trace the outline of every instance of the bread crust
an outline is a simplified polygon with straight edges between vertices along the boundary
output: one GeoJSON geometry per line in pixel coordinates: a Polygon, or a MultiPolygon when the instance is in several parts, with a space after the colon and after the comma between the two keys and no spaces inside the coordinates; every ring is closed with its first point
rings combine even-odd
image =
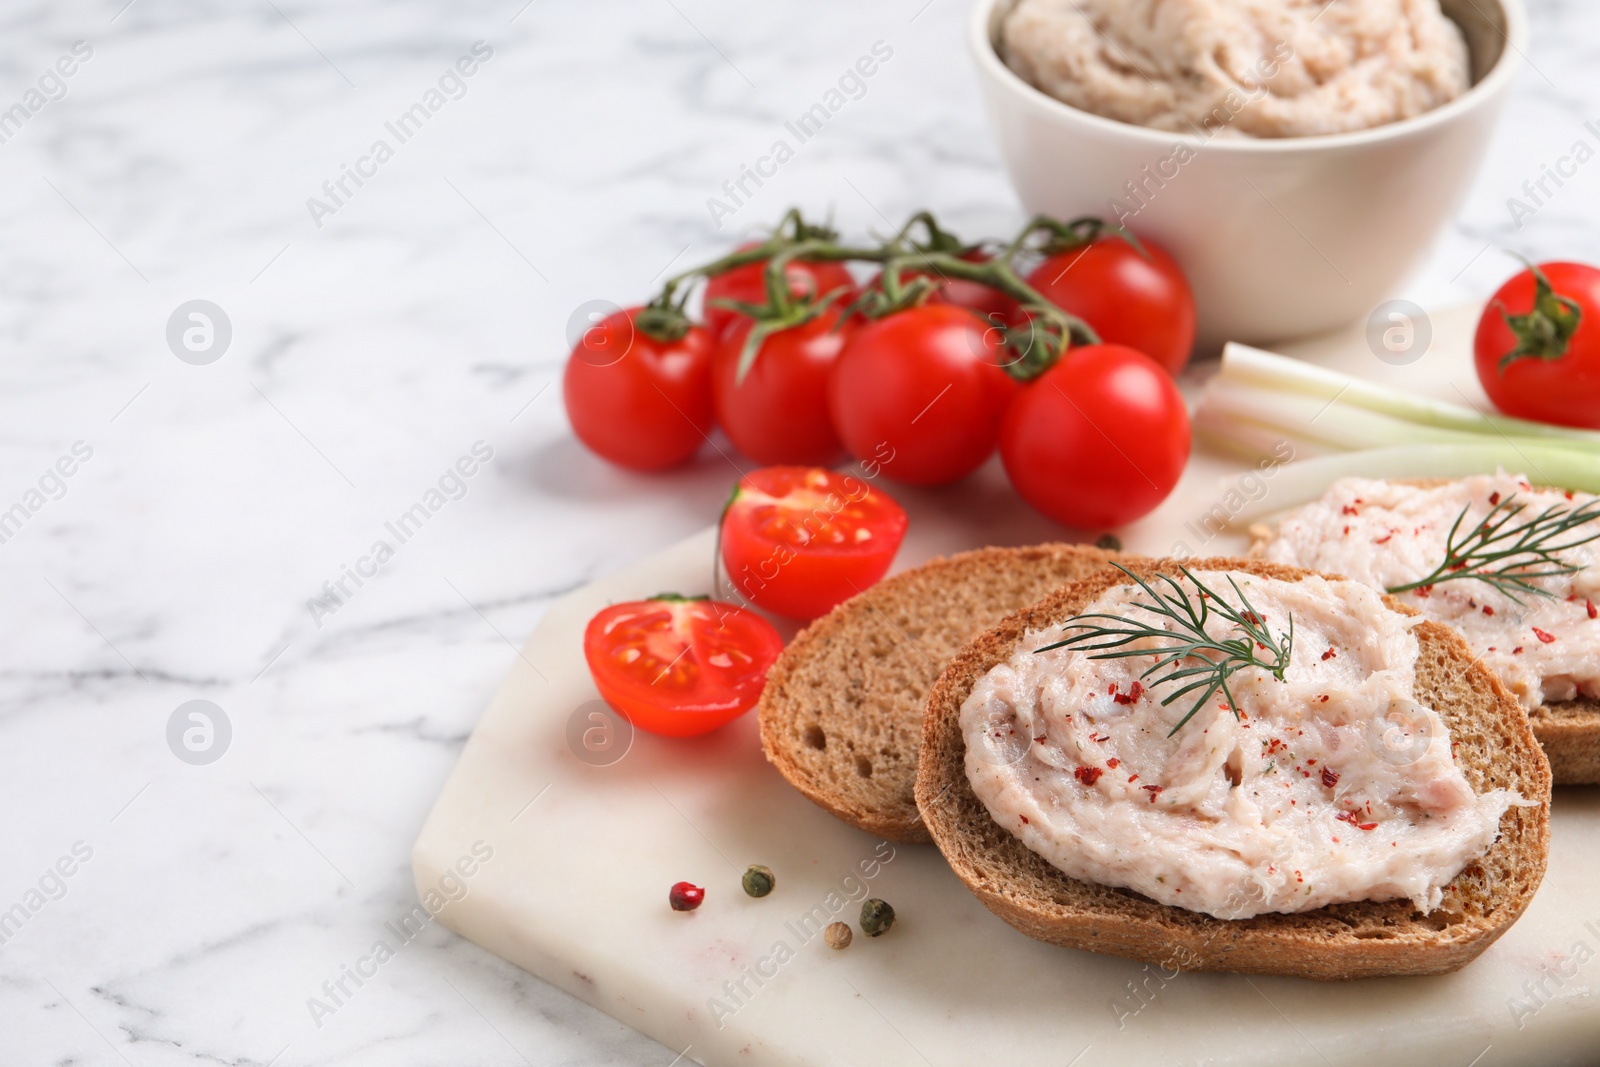
{"type": "MultiPolygon", "coordinates": [[[[1580,697],[1574,700],[1542,705],[1529,713],[1534,734],[1545,750],[1555,785],[1600,785],[1600,698],[1580,697]]],[[[1246,555],[1251,558],[1263,558],[1267,548],[1277,535],[1276,529],[1264,524],[1255,524],[1248,529],[1251,541],[1246,555]]],[[[1398,483],[1425,488],[1447,484],[1451,479],[1429,478],[1394,479],[1398,483]]]]}
{"type": "Polygon", "coordinates": [[[1099,570],[1118,554],[1089,546],[1049,543],[1017,548],[990,547],[939,558],[885,580],[840,605],[796,635],[770,670],[758,708],[761,742],[768,761],[803,795],[840,819],[877,836],[906,843],[929,842],[913,794],[926,693],[948,661],[976,634],[1063,584],[1099,570]]]}
{"type": "MultiPolygon", "coordinates": [[[[980,676],[1010,657],[1025,633],[1071,618],[1107,590],[1128,580],[1112,569],[1086,578],[1009,617],[969,645],[940,676],[928,698],[915,795],[925,823],[952,869],[985,906],[1021,932],[1041,941],[1144,961],[1167,969],[1229,971],[1338,980],[1384,975],[1421,975],[1454,972],[1480,954],[1524,912],[1544,874],[1548,852],[1551,773],[1523,709],[1448,626],[1419,622],[1418,692],[1442,714],[1462,768],[1475,792],[1511,787],[1537,806],[1513,808],[1502,817],[1498,841],[1445,887],[1442,906],[1424,917],[1407,901],[1345,903],[1296,914],[1268,914],[1232,921],[1160,904],[1132,891],[1075,880],[1040,858],[996,822],[973,792],[965,772],[965,743],[959,720],[960,707],[980,676]]],[[[1238,570],[1264,577],[1297,580],[1312,572],[1256,560],[1222,559],[1138,561],[1128,568],[1147,579],[1186,566],[1193,570],[1238,570]]],[[[1391,609],[1416,614],[1388,596],[1391,609]]]]}

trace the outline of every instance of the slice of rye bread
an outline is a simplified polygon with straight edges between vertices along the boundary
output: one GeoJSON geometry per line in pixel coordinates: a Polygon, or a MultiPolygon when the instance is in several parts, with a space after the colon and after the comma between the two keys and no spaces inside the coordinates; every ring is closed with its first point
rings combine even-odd
{"type": "Polygon", "coordinates": [[[833,609],[797,635],[770,670],[759,706],[760,736],[767,759],[803,795],[841,819],[875,835],[911,844],[931,840],[918,813],[913,793],[926,695],[948,661],[976,635],[1059,587],[1104,567],[1117,554],[1082,545],[1047,544],[1018,548],[986,548],[934,560],[883,581],[833,609]]]}
{"type": "MultiPolygon", "coordinates": [[[[1502,817],[1499,838],[1484,856],[1468,865],[1446,886],[1441,907],[1424,916],[1408,901],[1343,903],[1297,914],[1267,914],[1229,921],[1157,903],[1133,891],[1073,879],[1045,861],[995,822],[968,782],[959,710],[977,679],[1009,658],[1025,633],[1071,618],[1106,590],[1128,580],[1112,569],[1071,585],[1003,621],[961,652],[939,678],[929,695],[916,793],[925,822],[954,872],[988,908],[1017,929],[1035,939],[1185,970],[1216,970],[1340,980],[1371,976],[1437,974],[1456,970],[1475,958],[1522,914],[1543,877],[1548,853],[1550,774],[1523,709],[1450,628],[1426,621],[1418,624],[1417,698],[1437,709],[1449,730],[1459,763],[1474,791],[1512,788],[1538,806],[1513,808],[1502,817]]],[[[1219,558],[1181,561],[1194,570],[1234,570],[1293,581],[1312,572],[1258,561],[1219,558]]],[[[1130,563],[1143,576],[1177,572],[1178,560],[1130,563]]],[[[1390,607],[1415,615],[1390,597],[1390,607]]]]}
{"type": "MultiPolygon", "coordinates": [[[[1600,784],[1600,699],[1581,696],[1577,699],[1541,705],[1529,712],[1534,734],[1543,746],[1551,768],[1554,783],[1560,785],[1581,785],[1600,784]]],[[[1274,527],[1264,524],[1250,526],[1251,543],[1246,555],[1260,559],[1277,533],[1274,527]]],[[[1394,479],[1401,484],[1429,487],[1445,484],[1451,479],[1416,479],[1394,479]]]]}

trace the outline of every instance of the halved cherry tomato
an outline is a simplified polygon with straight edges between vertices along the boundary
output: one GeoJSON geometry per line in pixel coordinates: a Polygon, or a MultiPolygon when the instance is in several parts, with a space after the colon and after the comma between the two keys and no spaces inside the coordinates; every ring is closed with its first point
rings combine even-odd
{"type": "Polygon", "coordinates": [[[1480,382],[1497,408],[1509,415],[1575,427],[1600,428],[1600,269],[1577,262],[1548,262],[1536,268],[1545,279],[1541,286],[1533,270],[1524,270],[1507,281],[1490,300],[1480,318],[1475,337],[1475,363],[1480,382]]]}
{"type": "Polygon", "coordinates": [[[640,307],[614,313],[586,331],[570,353],[563,377],[564,403],[577,438],[592,451],[615,464],[638,471],[664,470],[688,459],[698,450],[712,426],[711,372],[714,343],[706,329],[694,326],[677,341],[657,341],[637,327],[640,307]]]}
{"type": "Polygon", "coordinates": [[[737,485],[722,518],[720,542],[723,563],[734,586],[755,605],[779,615],[802,620],[814,619],[880,580],[888,570],[907,530],[907,515],[897,503],[861,479],[820,468],[770,467],[747,474],[737,485]]]}
{"type": "Polygon", "coordinates": [[[849,452],[872,472],[879,470],[892,479],[914,485],[942,485],[971,473],[994,453],[1002,416],[1019,386],[999,365],[1006,356],[1000,329],[986,325],[970,308],[945,305],[926,305],[895,312],[854,332],[834,365],[829,382],[829,404],[834,426],[849,452]]]}
{"type": "MultiPolygon", "coordinates": [[[[703,296],[704,302],[703,321],[714,338],[720,338],[733,323],[747,318],[733,309],[716,306],[714,301],[729,300],[753,304],[765,304],[768,299],[764,275],[766,261],[762,260],[713,276],[707,281],[703,296]]],[[[842,308],[853,300],[854,278],[842,263],[793,260],[786,264],[784,273],[789,285],[791,295],[821,297],[837,289],[845,289],[836,301],[842,308]]],[[[755,247],[748,243],[740,249],[755,247]]]]}
{"type": "Polygon", "coordinates": [[[1139,518],[1159,505],[1177,484],[1191,451],[1190,422],[1182,395],[1165,370],[1139,351],[1119,345],[1098,345],[1072,349],[1017,396],[1004,416],[999,447],[1005,470],[1020,496],[1048,518],[1086,532],[1115,528],[1139,518]]]}
{"type": "Polygon", "coordinates": [[[584,633],[584,655],[602,698],[636,727],[665,736],[684,737],[704,733],[728,723],[753,707],[763,690],[767,671],[782,649],[782,640],[771,624],[753,612],[728,603],[667,594],[647,600],[610,605],[592,618],[584,633]]]}
{"type": "Polygon", "coordinates": [[[1177,261],[1157,243],[1141,238],[1142,251],[1123,237],[1105,234],[1086,244],[1048,257],[1027,276],[1030,284],[1053,304],[1089,322],[1104,343],[1128,346],[1149,356],[1171,374],[1179,373],[1188,362],[1196,333],[1196,307],[1189,284],[1177,261]]]}
{"type": "Polygon", "coordinates": [[[852,322],[839,323],[841,309],[835,303],[807,322],[766,336],[745,378],[739,382],[737,369],[743,347],[755,321],[742,316],[721,339],[713,359],[712,394],[717,421],[735,446],[752,459],[761,464],[824,464],[838,459],[843,449],[831,421],[828,406],[828,376],[853,327],[852,322]]]}

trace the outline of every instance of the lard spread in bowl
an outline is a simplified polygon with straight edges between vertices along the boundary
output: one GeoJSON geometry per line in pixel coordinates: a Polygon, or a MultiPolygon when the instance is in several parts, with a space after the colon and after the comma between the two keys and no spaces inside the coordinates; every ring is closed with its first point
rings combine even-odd
{"type": "Polygon", "coordinates": [[[1132,0],[1020,0],[1003,19],[998,44],[1002,59],[1026,82],[1075,108],[1122,122],[1168,131],[1273,138],[1321,135],[1373,128],[1421,114],[1459,97],[1471,84],[1468,48],[1460,28],[1442,13],[1437,0],[1132,0]]]}

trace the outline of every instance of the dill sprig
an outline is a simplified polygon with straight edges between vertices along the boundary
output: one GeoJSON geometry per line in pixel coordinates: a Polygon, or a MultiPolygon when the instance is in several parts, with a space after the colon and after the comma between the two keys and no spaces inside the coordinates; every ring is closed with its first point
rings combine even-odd
{"type": "Polygon", "coordinates": [[[1426,588],[1448,580],[1475,579],[1490,584],[1518,604],[1524,603],[1518,593],[1549,597],[1555,594],[1531,583],[1535,580],[1578,573],[1583,568],[1562,558],[1561,553],[1600,538],[1600,527],[1584,534],[1583,525],[1600,517],[1600,498],[1578,506],[1553,504],[1531,519],[1512,524],[1528,507],[1513,495],[1493,505],[1482,521],[1467,531],[1461,531],[1471,506],[1465,505],[1448,532],[1444,559],[1430,574],[1414,582],[1388,587],[1388,592],[1396,593],[1426,588]]]}
{"type": "Polygon", "coordinates": [[[1237,720],[1241,716],[1227,680],[1239,670],[1252,667],[1264,670],[1281,682],[1291,659],[1295,623],[1290,615],[1287,630],[1275,639],[1231,575],[1227,577],[1241,608],[1233,608],[1184,566],[1179,571],[1199,592],[1198,603],[1169,575],[1158,576],[1171,592],[1161,591],[1120,564],[1113,564],[1150,596],[1152,603],[1134,602],[1130,605],[1176,624],[1176,631],[1107,613],[1083,614],[1067,625],[1082,632],[1034,651],[1043,652],[1065,647],[1092,653],[1092,660],[1155,656],[1157,661],[1139,676],[1145,680],[1166,669],[1167,673],[1148,682],[1151,687],[1169,683],[1183,683],[1160,702],[1164,707],[1199,689],[1204,692],[1167,736],[1175,735],[1220,690],[1237,720]],[[1242,636],[1219,638],[1208,633],[1206,624],[1213,614],[1231,624],[1229,631],[1242,636]],[[1167,642],[1162,648],[1126,648],[1130,643],[1151,639],[1167,642]]]}

